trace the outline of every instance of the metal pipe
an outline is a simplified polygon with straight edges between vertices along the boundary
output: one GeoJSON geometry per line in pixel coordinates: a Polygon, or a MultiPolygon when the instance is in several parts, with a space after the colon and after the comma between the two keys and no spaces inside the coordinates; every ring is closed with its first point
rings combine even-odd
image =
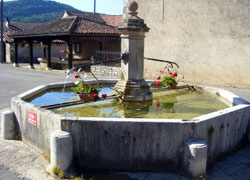
{"type": "Polygon", "coordinates": [[[163,60],[151,58],[144,57],[144,59],[149,60],[161,62],[163,62],[176,65],[179,69],[179,65],[177,63],[170,61],[163,60]]]}

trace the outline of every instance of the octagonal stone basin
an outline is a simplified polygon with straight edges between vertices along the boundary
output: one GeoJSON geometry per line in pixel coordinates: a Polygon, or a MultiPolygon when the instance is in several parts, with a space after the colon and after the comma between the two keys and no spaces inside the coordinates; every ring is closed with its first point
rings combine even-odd
{"type": "MultiPolygon", "coordinates": [[[[250,115],[250,107],[246,101],[235,95],[225,90],[211,87],[199,86],[202,89],[225,99],[235,106],[190,119],[162,119],[140,118],[111,118],[89,117],[67,117],[57,114],[50,110],[44,109],[27,102],[28,99],[46,90],[56,88],[63,88],[64,83],[56,83],[38,87],[17,96],[12,99],[12,108],[17,118],[22,140],[32,145],[45,152],[50,153],[50,135],[57,130],[67,131],[73,136],[74,162],[77,166],[85,168],[117,170],[144,171],[163,171],[177,168],[181,163],[183,155],[183,144],[186,139],[201,139],[208,144],[208,158],[213,161],[219,156],[236,148],[247,135],[250,115]],[[31,113],[33,120],[29,119],[31,113]]],[[[108,83],[113,84],[117,82],[116,80],[102,80],[102,83],[108,83]]],[[[67,83],[66,87],[73,86],[73,83],[67,83]]],[[[92,84],[96,81],[87,81],[92,84]]]]}

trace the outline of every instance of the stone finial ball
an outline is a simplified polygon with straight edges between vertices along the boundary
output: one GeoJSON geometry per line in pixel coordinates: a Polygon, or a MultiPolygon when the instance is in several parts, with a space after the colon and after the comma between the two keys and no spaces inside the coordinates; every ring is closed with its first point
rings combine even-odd
{"type": "Polygon", "coordinates": [[[137,11],[138,7],[138,6],[137,2],[133,1],[129,4],[128,9],[133,12],[137,11]]]}

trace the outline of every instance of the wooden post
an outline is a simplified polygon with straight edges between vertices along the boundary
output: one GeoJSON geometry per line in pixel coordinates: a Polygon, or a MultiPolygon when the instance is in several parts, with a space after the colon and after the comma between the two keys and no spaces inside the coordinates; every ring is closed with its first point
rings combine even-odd
{"type": "Polygon", "coordinates": [[[29,68],[34,69],[33,62],[33,40],[30,40],[29,43],[29,51],[30,55],[29,60],[29,68]]]}
{"type": "Polygon", "coordinates": [[[48,48],[47,61],[47,69],[51,69],[52,65],[51,67],[51,42],[50,40],[47,44],[48,48]]]}
{"type": "Polygon", "coordinates": [[[72,45],[70,41],[68,41],[69,57],[68,58],[68,67],[70,70],[73,66],[72,63],[73,65],[72,60],[72,45]]]}
{"type": "Polygon", "coordinates": [[[15,56],[14,60],[13,67],[18,67],[19,66],[18,63],[18,42],[16,41],[14,41],[15,47],[15,56]]]}
{"type": "MultiPolygon", "coordinates": [[[[46,48],[43,48],[43,58],[46,59],[46,54],[47,56],[46,49],[46,48]]],[[[44,43],[43,42],[43,44],[44,44],[44,43]]]]}

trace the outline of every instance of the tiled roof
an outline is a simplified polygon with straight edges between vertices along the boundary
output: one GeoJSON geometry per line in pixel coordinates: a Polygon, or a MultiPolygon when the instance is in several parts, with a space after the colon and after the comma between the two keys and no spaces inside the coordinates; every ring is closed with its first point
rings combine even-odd
{"type": "Polygon", "coordinates": [[[32,27],[44,24],[45,23],[40,23],[26,22],[21,22],[11,21],[11,25],[12,25],[22,30],[24,30],[32,28],[32,27]]]}
{"type": "Polygon", "coordinates": [[[77,17],[73,17],[71,18],[57,19],[53,21],[46,23],[45,23],[42,25],[36,26],[30,29],[27,29],[27,30],[15,33],[14,36],[19,36],[19,35],[23,36],[28,35],[38,35],[55,34],[64,34],[69,33],[71,26],[74,22],[76,18],[77,17]]]}
{"type": "Polygon", "coordinates": [[[77,18],[73,28],[72,29],[72,33],[81,34],[119,34],[116,28],[114,28],[114,27],[99,23],[86,20],[83,18],[77,18]]]}
{"type": "Polygon", "coordinates": [[[64,11],[64,13],[66,13],[70,16],[74,16],[81,17],[87,20],[100,23],[109,25],[115,27],[117,27],[121,24],[122,20],[122,15],[111,15],[95,13],[87,12],[80,12],[68,11],[64,11]]]}
{"type": "Polygon", "coordinates": [[[22,22],[18,22],[12,21],[11,23],[9,22],[7,27],[6,23],[4,23],[4,30],[3,37],[4,35],[4,40],[8,42],[12,42],[15,40],[11,38],[10,37],[10,36],[18,31],[21,31],[32,28],[32,27],[43,24],[44,23],[38,23],[22,22]]]}
{"type": "Polygon", "coordinates": [[[102,19],[107,23],[105,24],[115,27],[119,27],[122,21],[122,16],[120,15],[109,15],[101,14],[102,19]]]}
{"type": "Polygon", "coordinates": [[[10,30],[8,31],[4,31],[3,35],[4,41],[9,42],[14,42],[14,39],[10,38],[9,36],[15,33],[17,31],[10,30]]]}
{"type": "MultiPolygon", "coordinates": [[[[56,20],[37,26],[33,27],[33,28],[13,34],[14,37],[21,36],[34,36],[38,35],[40,36],[47,35],[51,35],[74,34],[119,34],[116,27],[111,26],[106,24],[107,23],[100,23],[96,21],[92,21],[88,20],[84,17],[76,16],[70,16],[65,18],[57,19],[56,20]]],[[[111,25],[111,20],[107,18],[110,22],[111,25]]]]}
{"type": "Polygon", "coordinates": [[[101,18],[100,14],[87,12],[77,12],[66,10],[64,11],[62,16],[66,13],[69,17],[73,17],[74,16],[83,18],[90,21],[99,23],[104,24],[105,24],[105,21],[101,18]]]}

